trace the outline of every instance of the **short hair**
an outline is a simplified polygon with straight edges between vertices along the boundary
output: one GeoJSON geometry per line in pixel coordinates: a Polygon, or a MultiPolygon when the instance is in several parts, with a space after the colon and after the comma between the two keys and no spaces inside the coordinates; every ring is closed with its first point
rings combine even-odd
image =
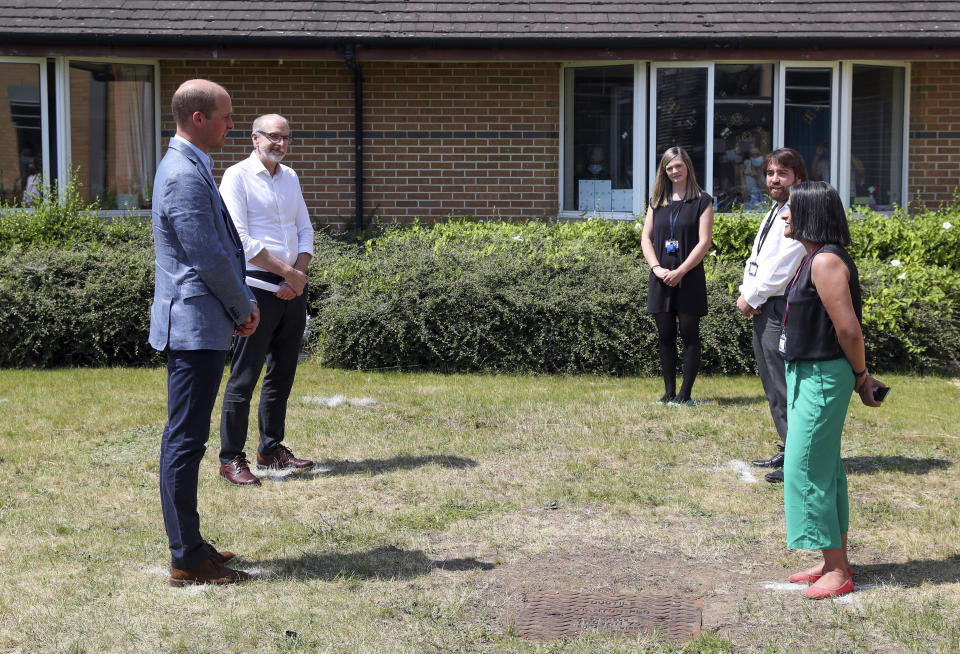
{"type": "Polygon", "coordinates": [[[227,93],[220,86],[207,80],[191,80],[182,84],[173,95],[171,105],[177,126],[184,126],[188,124],[192,115],[196,112],[200,112],[209,119],[216,108],[219,93],[227,93]],[[203,84],[193,84],[189,82],[207,82],[203,84]]]}
{"type": "Polygon", "coordinates": [[[797,183],[789,187],[789,197],[791,232],[791,238],[817,244],[834,244],[846,247],[850,244],[850,234],[846,213],[839,195],[835,188],[826,182],[819,181],[797,183]]]}
{"type": "Polygon", "coordinates": [[[762,174],[766,175],[767,169],[771,162],[775,162],[793,171],[798,181],[806,181],[808,178],[805,163],[802,155],[795,149],[784,147],[773,151],[767,154],[764,159],[762,166],[762,174]]]}
{"type": "Polygon", "coordinates": [[[667,165],[679,155],[687,168],[687,180],[685,192],[685,200],[696,199],[700,197],[701,189],[697,182],[691,158],[685,150],[677,145],[666,150],[663,154],[657,168],[654,185],[651,194],[651,206],[656,207],[669,205],[672,187],[672,183],[666,172],[667,165]]]}
{"type": "Polygon", "coordinates": [[[278,119],[284,123],[289,131],[290,127],[289,122],[286,118],[278,114],[266,114],[258,117],[253,121],[252,128],[252,132],[262,131],[263,124],[269,120],[278,119]]]}

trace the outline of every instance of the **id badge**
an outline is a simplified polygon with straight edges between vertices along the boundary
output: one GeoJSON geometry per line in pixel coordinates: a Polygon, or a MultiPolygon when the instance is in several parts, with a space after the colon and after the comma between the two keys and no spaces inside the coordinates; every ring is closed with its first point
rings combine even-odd
{"type": "Polygon", "coordinates": [[[756,261],[751,261],[748,263],[748,267],[747,271],[749,275],[755,277],[758,271],[758,265],[756,261]]]}
{"type": "Polygon", "coordinates": [[[786,349],[787,337],[785,331],[782,331],[780,336],[778,349],[781,354],[786,354],[786,349]]]}
{"type": "Polygon", "coordinates": [[[674,254],[678,252],[679,246],[679,241],[675,239],[669,239],[665,241],[665,250],[667,253],[674,254]]]}

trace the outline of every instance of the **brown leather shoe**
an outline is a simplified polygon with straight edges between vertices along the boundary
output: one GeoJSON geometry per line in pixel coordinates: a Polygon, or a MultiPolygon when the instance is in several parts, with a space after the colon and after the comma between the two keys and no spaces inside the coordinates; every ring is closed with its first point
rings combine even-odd
{"type": "Polygon", "coordinates": [[[186,569],[180,569],[171,567],[169,584],[176,587],[188,585],[207,584],[225,584],[236,583],[248,580],[251,576],[245,572],[229,568],[217,562],[211,557],[198,564],[186,569]]]}
{"type": "Polygon", "coordinates": [[[279,445],[270,453],[265,455],[258,452],[257,458],[258,468],[271,468],[278,469],[291,468],[304,469],[313,467],[314,462],[310,460],[296,458],[290,449],[283,445],[279,445]]]}
{"type": "Polygon", "coordinates": [[[211,557],[218,563],[222,565],[234,559],[235,558],[235,554],[229,551],[218,551],[211,542],[204,542],[204,548],[209,552],[211,557]]]}
{"type": "Polygon", "coordinates": [[[219,474],[221,478],[230,483],[238,485],[261,485],[260,480],[250,472],[249,463],[244,455],[240,454],[228,463],[220,466],[219,474]]]}

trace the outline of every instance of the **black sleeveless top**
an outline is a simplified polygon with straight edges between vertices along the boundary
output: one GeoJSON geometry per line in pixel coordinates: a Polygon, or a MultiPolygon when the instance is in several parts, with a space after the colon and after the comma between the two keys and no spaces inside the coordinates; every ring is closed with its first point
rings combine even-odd
{"type": "Polygon", "coordinates": [[[806,264],[801,267],[799,274],[795,281],[789,288],[787,296],[788,306],[787,313],[785,317],[786,351],[783,356],[787,361],[802,360],[830,360],[840,358],[845,356],[839,343],[835,328],[819,296],[811,278],[813,258],[822,253],[831,253],[840,257],[850,272],[849,288],[854,310],[858,320],[862,325],[862,302],[857,268],[843,246],[825,243],[809,261],[805,258],[806,264]]]}

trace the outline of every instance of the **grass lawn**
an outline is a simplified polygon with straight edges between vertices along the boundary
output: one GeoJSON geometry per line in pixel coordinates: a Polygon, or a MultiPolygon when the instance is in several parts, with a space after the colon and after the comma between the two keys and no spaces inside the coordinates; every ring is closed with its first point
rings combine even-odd
{"type": "Polygon", "coordinates": [[[115,369],[0,372],[0,652],[837,652],[960,652],[960,381],[884,375],[893,390],[881,410],[851,404],[843,446],[851,492],[851,557],[859,591],[834,601],[812,602],[786,583],[787,574],[816,562],[818,554],[786,549],[781,487],[750,479],[742,461],[773,453],[773,427],[755,378],[702,377],[694,392],[705,404],[687,409],[651,405],[662,391],[656,379],[587,377],[461,376],[335,371],[304,363],[290,401],[287,442],[297,454],[318,459],[329,472],[266,478],[261,489],[232,487],[217,480],[217,419],[200,478],[200,522],[206,537],[240,555],[238,566],[256,575],[248,585],[178,589],[167,587],[168,551],[162,525],[157,478],[159,443],[165,415],[165,369],[115,369]],[[592,633],[568,640],[540,643],[519,638],[513,625],[528,592],[574,590],[696,596],[704,601],[703,635],[685,648],[656,637],[592,633]]]}

